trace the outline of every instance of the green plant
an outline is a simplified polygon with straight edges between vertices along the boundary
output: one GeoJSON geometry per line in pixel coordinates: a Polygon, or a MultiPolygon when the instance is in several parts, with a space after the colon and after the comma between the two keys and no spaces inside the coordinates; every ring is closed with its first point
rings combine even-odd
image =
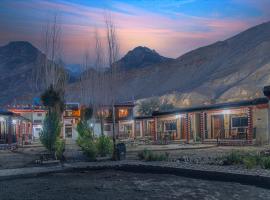
{"type": "Polygon", "coordinates": [[[64,160],[64,158],[63,154],[65,150],[65,144],[64,140],[63,140],[58,137],[56,140],[55,147],[55,154],[57,159],[60,160],[64,160]]]}
{"type": "Polygon", "coordinates": [[[63,91],[59,90],[57,90],[52,86],[54,85],[50,85],[49,88],[44,91],[45,92],[41,94],[41,100],[44,106],[48,108],[49,112],[54,112],[58,113],[59,117],[62,112],[63,112],[64,108],[63,91]]]}
{"type": "Polygon", "coordinates": [[[247,156],[242,158],[244,159],[242,161],[245,167],[248,169],[254,168],[257,164],[257,160],[255,156],[247,156]]]}
{"type": "Polygon", "coordinates": [[[59,118],[57,114],[58,113],[53,112],[52,113],[48,113],[45,118],[43,124],[43,129],[40,133],[40,140],[41,142],[45,147],[48,150],[52,153],[54,153],[55,149],[56,140],[60,135],[61,130],[61,126],[59,118]]]}
{"type": "Polygon", "coordinates": [[[260,163],[261,167],[265,169],[270,169],[270,157],[262,157],[260,163]]]}
{"type": "Polygon", "coordinates": [[[113,143],[110,137],[104,135],[100,135],[102,136],[98,137],[96,142],[98,153],[101,156],[105,156],[112,153],[113,149],[113,143]]]}
{"type": "Polygon", "coordinates": [[[86,121],[82,121],[82,120],[78,123],[77,127],[78,135],[77,143],[81,148],[84,154],[91,160],[96,160],[97,153],[97,149],[93,132],[86,121]]]}
{"type": "Polygon", "coordinates": [[[224,166],[225,165],[229,165],[242,164],[242,162],[243,156],[241,152],[237,151],[233,151],[229,154],[222,157],[224,166]]]}
{"type": "Polygon", "coordinates": [[[138,153],[138,156],[139,160],[152,161],[167,161],[169,157],[169,155],[166,151],[166,153],[155,153],[152,151],[145,149],[144,150],[138,153]]]}
{"type": "Polygon", "coordinates": [[[88,158],[91,161],[95,161],[97,156],[97,152],[98,154],[97,150],[96,145],[94,140],[86,140],[80,144],[82,145],[80,146],[83,152],[88,158]]]}

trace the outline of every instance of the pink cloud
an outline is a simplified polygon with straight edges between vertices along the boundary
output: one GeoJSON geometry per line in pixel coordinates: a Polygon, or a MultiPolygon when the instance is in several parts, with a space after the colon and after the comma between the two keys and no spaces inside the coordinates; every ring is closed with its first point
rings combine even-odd
{"type": "MultiPolygon", "coordinates": [[[[147,11],[123,3],[112,4],[121,11],[110,11],[113,19],[116,24],[117,28],[122,55],[134,47],[139,45],[148,46],[167,56],[173,57],[177,57],[186,52],[201,46],[209,44],[218,40],[223,40],[259,22],[257,19],[247,21],[238,19],[226,19],[195,17],[177,13],[174,18],[147,11]],[[122,9],[126,12],[121,12],[122,9]]],[[[43,0],[35,3],[37,1],[20,1],[15,5],[21,9],[26,8],[36,10],[43,13],[58,11],[61,15],[61,19],[63,32],[64,50],[65,58],[67,62],[80,62],[85,49],[93,43],[93,31],[97,25],[105,41],[104,28],[104,9],[88,7],[76,4],[64,2],[57,3],[43,0]]],[[[25,38],[29,39],[29,37],[17,35],[8,38],[12,39],[25,38]]],[[[36,40],[36,35],[32,41],[36,40]]],[[[43,23],[47,22],[45,18],[43,23]]]]}

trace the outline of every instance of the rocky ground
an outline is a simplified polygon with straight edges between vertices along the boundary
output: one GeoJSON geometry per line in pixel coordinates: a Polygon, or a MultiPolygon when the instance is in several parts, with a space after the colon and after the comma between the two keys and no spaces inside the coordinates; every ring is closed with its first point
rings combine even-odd
{"type": "Polygon", "coordinates": [[[86,171],[79,173],[58,173],[39,177],[23,179],[17,179],[0,181],[0,189],[1,199],[10,200],[33,200],[40,199],[47,200],[54,199],[63,200],[100,199],[108,199],[112,200],[117,199],[187,199],[191,200],[200,199],[218,199],[222,200],[233,199],[243,199],[247,200],[252,199],[270,199],[270,190],[249,186],[243,185],[236,183],[210,181],[179,177],[180,176],[168,175],[144,174],[127,172],[110,170],[100,170],[98,171],[86,171]]]}
{"type": "MultiPolygon", "coordinates": [[[[254,146],[250,146],[238,147],[240,146],[232,147],[228,147],[224,146],[222,147],[200,148],[191,149],[189,147],[185,149],[169,149],[171,148],[163,149],[166,147],[162,147],[160,151],[154,151],[157,153],[164,152],[168,152],[170,156],[170,161],[183,163],[194,164],[212,164],[215,159],[229,153],[233,150],[250,151],[261,151],[270,148],[269,146],[258,147],[254,146]]],[[[36,166],[36,161],[45,150],[42,146],[38,145],[32,147],[20,148],[16,151],[4,150],[0,150],[0,169],[14,168],[29,167],[36,166]]],[[[69,162],[85,161],[87,159],[78,148],[71,145],[67,145],[65,153],[65,156],[69,162]]],[[[127,160],[138,160],[138,152],[144,148],[140,147],[138,151],[134,151],[134,148],[130,151],[127,152],[127,160]]]]}
{"type": "Polygon", "coordinates": [[[15,151],[5,150],[0,150],[0,169],[15,168],[27,167],[36,165],[35,164],[35,160],[39,159],[39,155],[45,150],[44,148],[39,146],[36,146],[34,147],[20,148],[15,151]]]}

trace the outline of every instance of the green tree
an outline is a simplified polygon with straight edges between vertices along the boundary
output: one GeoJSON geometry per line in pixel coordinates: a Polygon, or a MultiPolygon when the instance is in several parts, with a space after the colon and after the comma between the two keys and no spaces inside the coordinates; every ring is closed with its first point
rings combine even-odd
{"type": "Polygon", "coordinates": [[[96,160],[97,153],[97,149],[94,136],[93,131],[89,126],[87,122],[88,121],[82,120],[78,123],[77,128],[78,134],[77,143],[81,148],[84,154],[91,160],[96,160]]]}
{"type": "Polygon", "coordinates": [[[43,105],[47,108],[49,112],[55,112],[60,116],[64,110],[64,103],[63,96],[64,96],[62,91],[54,89],[53,85],[49,85],[51,86],[46,90],[44,92],[41,96],[41,98],[43,105]]]}
{"type": "Polygon", "coordinates": [[[48,112],[44,120],[43,125],[43,129],[40,134],[40,138],[41,142],[51,153],[55,155],[57,159],[63,159],[63,153],[65,149],[64,146],[65,146],[64,141],[60,139],[61,128],[61,124],[60,120],[64,109],[63,91],[54,89],[53,85],[49,85],[51,86],[46,90],[44,92],[41,96],[41,98],[43,105],[47,108],[48,112]]]}
{"type": "Polygon", "coordinates": [[[40,133],[40,140],[43,145],[52,153],[56,152],[55,151],[55,146],[57,139],[60,135],[61,130],[61,126],[59,118],[57,114],[58,113],[52,112],[51,113],[47,113],[43,123],[43,129],[40,133]]]}

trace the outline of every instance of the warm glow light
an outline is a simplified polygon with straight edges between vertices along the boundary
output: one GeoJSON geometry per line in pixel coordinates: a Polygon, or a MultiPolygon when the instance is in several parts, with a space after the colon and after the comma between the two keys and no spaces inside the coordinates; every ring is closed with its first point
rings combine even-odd
{"type": "Polygon", "coordinates": [[[230,114],[232,112],[229,110],[224,110],[223,109],[222,114],[230,114]]]}
{"type": "Polygon", "coordinates": [[[126,109],[119,109],[118,114],[119,112],[119,117],[121,118],[129,116],[128,115],[128,110],[126,109]]]}

